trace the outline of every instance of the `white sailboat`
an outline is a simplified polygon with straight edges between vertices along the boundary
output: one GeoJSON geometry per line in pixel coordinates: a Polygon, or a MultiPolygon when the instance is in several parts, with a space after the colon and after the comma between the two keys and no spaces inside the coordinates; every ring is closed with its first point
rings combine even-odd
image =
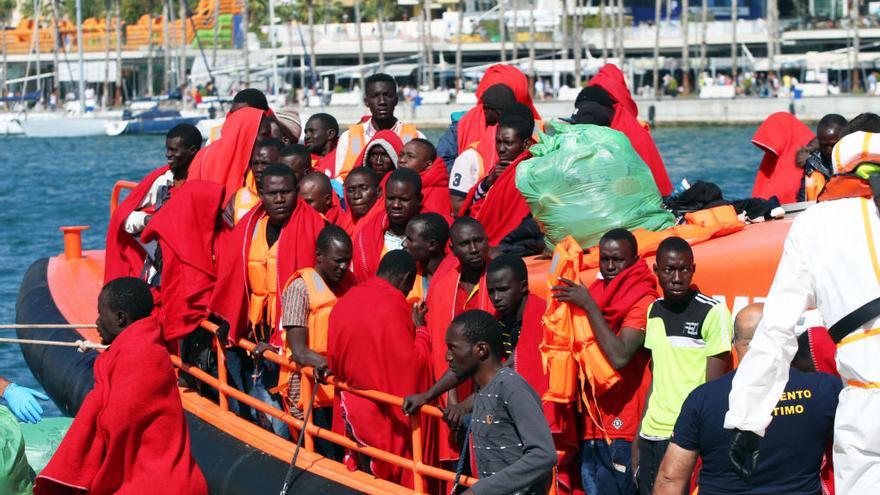
{"type": "Polygon", "coordinates": [[[65,105],[65,111],[63,115],[50,114],[28,115],[22,119],[17,119],[26,137],[52,138],[63,137],[83,137],[104,135],[107,124],[112,120],[112,114],[99,115],[86,111],[87,107],[85,91],[85,74],[83,48],[82,13],[81,0],[76,0],[76,7],[78,62],[79,79],[78,84],[78,101],[65,105]]]}

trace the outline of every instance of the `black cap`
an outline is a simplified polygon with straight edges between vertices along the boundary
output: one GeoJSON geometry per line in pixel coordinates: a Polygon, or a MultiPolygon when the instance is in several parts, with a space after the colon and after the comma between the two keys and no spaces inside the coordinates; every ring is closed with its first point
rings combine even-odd
{"type": "Polygon", "coordinates": [[[578,106],[575,113],[569,118],[561,118],[562,121],[573,124],[590,124],[608,127],[611,123],[612,115],[610,108],[592,101],[584,101],[578,106]]]}

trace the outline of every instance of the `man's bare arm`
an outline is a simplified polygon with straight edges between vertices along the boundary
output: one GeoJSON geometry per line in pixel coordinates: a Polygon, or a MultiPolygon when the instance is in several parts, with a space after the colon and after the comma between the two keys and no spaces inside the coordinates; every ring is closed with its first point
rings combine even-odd
{"type": "Polygon", "coordinates": [[[699,452],[687,450],[674,443],[670,442],[662,461],[654,485],[653,495],[687,495],[691,477],[699,452]]]}

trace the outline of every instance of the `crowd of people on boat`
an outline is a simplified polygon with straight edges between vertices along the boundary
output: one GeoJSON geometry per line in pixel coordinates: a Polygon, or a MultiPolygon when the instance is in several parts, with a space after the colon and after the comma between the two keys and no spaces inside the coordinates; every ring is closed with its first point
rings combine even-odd
{"type": "MultiPolygon", "coordinates": [[[[569,239],[548,248],[540,224],[517,189],[516,172],[542,137],[545,122],[533,104],[527,77],[512,66],[491,66],[477,88],[478,104],[454,120],[437,144],[428,140],[418,128],[395,117],[399,89],[393,77],[377,73],[366,79],[364,102],[370,114],[342,133],[334,116],[318,112],[303,122],[271,111],[262,92],[247,88],[236,95],[218,139],[205,146],[195,127],[180,125],[166,135],[166,164],[145,177],[112,214],[107,237],[104,286],[98,299],[98,331],[110,348],[95,361],[95,385],[55,457],[37,478],[35,493],[65,493],[71,486],[86,493],[141,492],[161,480],[166,493],[206,493],[206,483],[191,455],[189,437],[169,353],[217,377],[219,361],[231,386],[300,420],[305,417],[360,444],[412,459],[411,421],[422,421],[424,463],[480,479],[470,488],[431,482],[431,493],[506,494],[585,493],[589,494],[682,493],[833,493],[836,471],[839,493],[864,493],[852,479],[878,479],[880,446],[864,446],[858,453],[874,462],[858,474],[840,467],[834,424],[842,382],[831,334],[822,327],[795,334],[794,326],[807,308],[818,306],[824,316],[831,297],[804,296],[789,309],[776,299],[781,277],[806,285],[811,268],[788,260],[798,248],[788,243],[767,306],[752,304],[733,317],[727,305],[700,291],[692,282],[699,260],[690,242],[672,232],[654,245],[653,267],[645,259],[645,240],[624,228],[610,228],[590,251],[597,260],[598,278],[585,284],[578,273],[584,247],[569,239]],[[531,256],[552,253],[546,300],[533,293],[531,256]],[[331,377],[356,389],[381,391],[404,399],[402,409],[333,387],[331,377]],[[215,325],[226,350],[219,359],[203,320],[215,325]],[[266,356],[275,353],[314,373],[291,371],[266,356]],[[424,404],[442,409],[443,421],[417,414],[424,404]],[[774,380],[759,387],[758,365],[774,380]],[[761,335],[774,323],[777,339],[761,335]],[[741,362],[747,372],[732,371],[741,362]]],[[[815,133],[791,114],[776,113],[757,129],[753,143],[766,152],[757,174],[753,197],[773,204],[872,196],[866,167],[880,157],[880,116],[865,113],[849,121],[836,114],[821,119],[815,133]]],[[[674,192],[661,157],[620,72],[608,64],[581,91],[567,125],[599,125],[621,132],[652,174],[659,196],[668,197],[674,192]]],[[[317,439],[315,452],[382,479],[413,488],[412,470],[317,439]]],[[[275,415],[230,398],[229,409],[242,418],[295,442],[300,432],[275,415]]],[[[189,374],[180,371],[180,382],[215,400],[217,395],[189,374]]],[[[834,270],[833,249],[813,247],[824,261],[823,270],[834,270]]],[[[798,217],[792,232],[811,229],[798,217]]]]}

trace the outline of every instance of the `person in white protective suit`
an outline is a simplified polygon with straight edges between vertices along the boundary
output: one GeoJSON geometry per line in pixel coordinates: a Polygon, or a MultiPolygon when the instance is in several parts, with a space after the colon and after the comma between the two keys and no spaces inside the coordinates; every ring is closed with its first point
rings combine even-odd
{"type": "Polygon", "coordinates": [[[836,413],[833,452],[836,493],[850,495],[880,493],[880,256],[880,216],[878,210],[880,178],[880,165],[880,134],[857,132],[845,137],[836,145],[832,154],[835,171],[843,179],[853,181],[870,179],[871,189],[862,183],[861,196],[821,202],[809,208],[795,219],[785,242],[782,258],[765,304],[763,318],[733,381],[724,427],[735,430],[730,452],[731,467],[747,480],[756,468],[760,469],[760,442],[788,378],[790,363],[798,347],[795,325],[806,309],[816,306],[837,344],[836,358],[839,371],[844,383],[836,413]],[[868,197],[872,188],[875,199],[868,197]]]}

